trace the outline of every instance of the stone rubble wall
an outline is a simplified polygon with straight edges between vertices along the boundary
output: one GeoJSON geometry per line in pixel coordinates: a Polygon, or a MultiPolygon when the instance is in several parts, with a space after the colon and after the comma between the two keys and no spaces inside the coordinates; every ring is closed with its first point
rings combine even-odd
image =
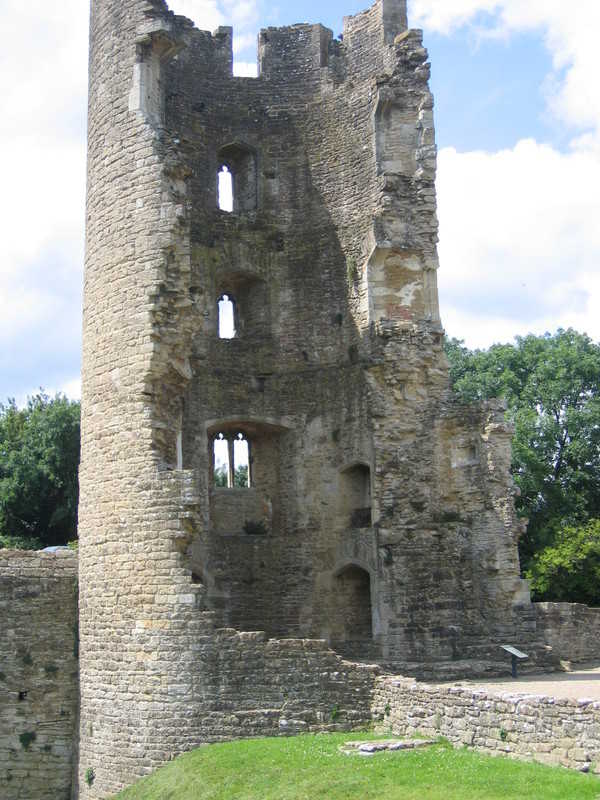
{"type": "Polygon", "coordinates": [[[303,732],[345,730],[371,722],[371,706],[378,667],[359,665],[344,660],[320,640],[269,640],[263,632],[240,633],[232,629],[216,630],[213,657],[203,677],[207,684],[214,687],[214,696],[207,704],[207,710],[201,722],[201,732],[204,741],[212,742],[242,738],[296,734],[303,732]]]}
{"type": "Polygon", "coordinates": [[[585,771],[600,771],[600,736],[600,703],[589,699],[572,700],[522,694],[496,693],[457,687],[420,684],[404,679],[381,677],[377,681],[373,711],[380,727],[400,736],[418,734],[445,737],[456,746],[467,746],[491,754],[535,761],[549,765],[560,765],[585,771]]]}
{"type": "Polygon", "coordinates": [[[600,608],[591,608],[581,604],[563,603],[535,603],[536,623],[540,638],[544,639],[547,645],[551,646],[557,659],[570,662],[600,661],[600,608]]]}
{"type": "Polygon", "coordinates": [[[69,800],[71,792],[78,699],[77,619],[77,555],[71,552],[44,553],[0,550],[0,797],[4,800],[69,800]]]}
{"type": "MultiPolygon", "coordinates": [[[[2,644],[0,659],[0,797],[4,800],[68,800],[72,797],[78,713],[77,554],[66,551],[47,553],[0,551],[0,605],[2,644]]],[[[369,722],[376,668],[346,662],[321,640],[269,640],[265,633],[240,633],[231,629],[214,630],[211,616],[199,615],[206,627],[206,637],[196,640],[195,701],[202,697],[204,712],[194,723],[194,737],[186,737],[184,718],[179,727],[166,730],[160,756],[155,760],[153,750],[145,747],[141,737],[136,738],[137,720],[130,720],[132,737],[138,749],[137,775],[147,774],[182,751],[200,742],[214,742],[249,737],[287,735],[318,730],[342,730],[369,722]]],[[[140,628],[140,663],[151,661],[151,636],[142,642],[140,628]]],[[[183,685],[170,685],[169,696],[176,698],[183,685]]],[[[86,760],[84,774],[89,767],[101,773],[97,763],[86,760]]],[[[161,713],[156,704],[152,712],[161,713]]]]}
{"type": "MultiPolygon", "coordinates": [[[[376,720],[397,735],[444,736],[457,745],[466,745],[495,754],[588,770],[600,759],[600,703],[582,699],[577,701],[434,686],[396,677],[378,676],[378,669],[343,660],[322,641],[305,639],[269,639],[264,632],[241,633],[232,629],[215,629],[212,615],[201,615],[207,636],[196,641],[196,691],[203,695],[204,710],[190,737],[184,736],[185,725],[166,734],[162,753],[142,749],[135,772],[143,776],[198,741],[213,742],[249,737],[288,735],[319,730],[342,730],[376,720]]],[[[78,701],[77,622],[77,555],[71,552],[39,553],[0,551],[0,609],[3,643],[0,659],[0,783],[2,800],[67,800],[71,797],[78,701]]],[[[597,658],[599,610],[575,604],[535,604],[539,634],[564,660],[579,661],[597,658]]],[[[140,639],[140,658],[150,658],[151,640],[148,636],[146,648],[140,639]]],[[[173,683],[169,692],[174,698],[179,688],[173,683]]]]}

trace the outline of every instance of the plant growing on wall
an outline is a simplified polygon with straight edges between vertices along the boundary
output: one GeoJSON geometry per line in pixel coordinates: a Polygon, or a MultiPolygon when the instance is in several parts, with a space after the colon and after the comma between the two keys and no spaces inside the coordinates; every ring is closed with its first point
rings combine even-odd
{"type": "Polygon", "coordinates": [[[347,280],[350,287],[354,286],[358,279],[359,275],[358,266],[356,261],[353,257],[349,256],[346,261],[347,280]]]}
{"type": "Polygon", "coordinates": [[[250,520],[246,520],[243,527],[244,532],[248,535],[257,536],[262,536],[267,535],[267,529],[265,524],[261,521],[250,520]]]}
{"type": "Polygon", "coordinates": [[[24,750],[29,750],[31,745],[37,738],[36,732],[24,732],[19,736],[19,740],[24,750]]]}

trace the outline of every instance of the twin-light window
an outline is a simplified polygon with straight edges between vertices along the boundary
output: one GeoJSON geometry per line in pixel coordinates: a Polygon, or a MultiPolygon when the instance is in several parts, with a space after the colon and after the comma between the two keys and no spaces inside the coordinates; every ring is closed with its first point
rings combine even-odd
{"type": "Polygon", "coordinates": [[[216,488],[251,488],[251,474],[250,443],[242,432],[230,433],[220,432],[213,438],[213,466],[214,484],[216,488]]]}

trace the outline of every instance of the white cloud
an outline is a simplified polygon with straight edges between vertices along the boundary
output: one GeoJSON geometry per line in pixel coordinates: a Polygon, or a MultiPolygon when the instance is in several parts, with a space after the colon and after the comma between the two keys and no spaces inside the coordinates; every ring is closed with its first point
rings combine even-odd
{"type": "MultiPolygon", "coordinates": [[[[257,30],[259,25],[258,0],[170,0],[168,4],[170,9],[191,19],[199,29],[214,31],[218,26],[231,25],[234,29],[234,37],[233,46],[234,56],[256,48],[257,30]]],[[[238,76],[257,77],[257,67],[255,62],[240,61],[236,59],[234,63],[234,74],[238,76]]]]}
{"type": "Polygon", "coordinates": [[[252,48],[257,49],[257,37],[256,33],[252,32],[241,35],[240,36],[236,35],[236,29],[234,29],[234,33],[233,48],[234,56],[242,52],[251,50],[252,48]]]}
{"type": "Polygon", "coordinates": [[[81,398],[81,378],[76,378],[66,383],[59,387],[58,392],[65,395],[71,399],[76,400],[81,398]]]}
{"type": "Polygon", "coordinates": [[[600,70],[600,56],[597,46],[597,31],[600,26],[600,3],[596,0],[577,0],[573,3],[566,3],[562,0],[451,0],[413,0],[413,22],[440,33],[447,33],[469,23],[476,25],[481,35],[508,35],[517,31],[540,31],[544,37],[547,48],[552,55],[555,72],[549,79],[547,88],[549,107],[568,127],[592,129],[597,133],[600,128],[600,94],[597,90],[594,78],[600,70]]]}
{"type": "Polygon", "coordinates": [[[168,3],[170,10],[177,14],[185,16],[192,20],[199,29],[212,31],[219,26],[226,24],[225,17],[220,8],[217,0],[170,0],[168,3]]]}
{"type": "Polygon", "coordinates": [[[463,337],[473,346],[485,346],[497,340],[507,340],[518,334],[537,333],[573,326],[600,340],[600,317],[598,313],[600,248],[600,161],[591,154],[580,152],[564,154],[532,140],[523,140],[512,149],[492,154],[483,152],[459,153],[450,148],[440,151],[438,193],[440,220],[440,256],[442,268],[439,275],[443,318],[449,333],[463,337]]]}
{"type": "Polygon", "coordinates": [[[443,33],[447,33],[470,22],[476,15],[483,12],[492,13],[496,11],[500,5],[499,0],[413,0],[411,12],[409,16],[411,24],[415,25],[420,24],[430,30],[434,30],[443,33]]]}
{"type": "Polygon", "coordinates": [[[226,16],[232,20],[232,24],[246,27],[257,24],[258,20],[258,11],[257,0],[222,0],[223,5],[226,16]]]}
{"type": "Polygon", "coordinates": [[[10,264],[19,269],[21,260],[36,257],[50,239],[81,237],[85,178],[85,114],[87,46],[87,12],[80,0],[64,0],[60,16],[43,0],[3,0],[3,47],[0,53],[0,91],[6,111],[0,120],[0,154],[3,184],[11,189],[0,194],[0,214],[3,221],[3,273],[10,264]]]}
{"type": "Polygon", "coordinates": [[[168,4],[170,9],[176,13],[184,15],[193,20],[198,28],[211,31],[221,25],[233,25],[236,29],[236,33],[246,34],[249,29],[254,29],[258,23],[258,13],[257,0],[170,0],[168,4]]]}
{"type": "Polygon", "coordinates": [[[595,40],[600,21],[600,4],[595,0],[579,0],[570,4],[557,0],[413,0],[413,22],[444,34],[468,24],[476,27],[482,37],[493,35],[510,36],[513,32],[539,30],[553,59],[554,70],[544,85],[549,111],[572,132],[573,140],[567,153],[533,140],[520,141],[511,149],[496,153],[459,153],[450,148],[441,152],[438,178],[441,270],[439,276],[443,318],[449,333],[465,338],[470,346],[484,346],[530,332],[541,333],[572,325],[600,340],[599,292],[600,238],[600,95],[594,81],[600,70],[600,54],[595,40]]]}
{"type": "Polygon", "coordinates": [[[1,395],[18,393],[33,383],[50,385],[55,381],[76,379],[79,368],[79,352],[85,180],[85,102],[87,86],[87,30],[89,9],[81,0],[63,0],[59,11],[44,0],[2,0],[3,47],[0,53],[0,91],[6,112],[0,120],[0,166],[4,188],[0,198],[3,256],[0,266],[0,355],[1,395]]]}
{"type": "Polygon", "coordinates": [[[238,61],[234,63],[234,75],[241,77],[249,77],[253,78],[257,77],[258,71],[258,67],[257,62],[244,62],[238,61]]]}

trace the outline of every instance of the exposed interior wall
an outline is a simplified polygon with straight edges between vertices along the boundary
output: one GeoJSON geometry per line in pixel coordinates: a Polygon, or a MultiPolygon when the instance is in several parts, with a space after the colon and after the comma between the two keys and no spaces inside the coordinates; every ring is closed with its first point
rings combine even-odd
{"type": "Polygon", "coordinates": [[[29,797],[38,800],[70,800],[77,729],[78,690],[77,581],[77,556],[73,552],[43,553],[0,550],[0,795],[3,800],[22,800],[29,797]]]}
{"type": "Polygon", "coordinates": [[[370,500],[366,495],[357,506],[350,497],[348,509],[339,507],[338,498],[348,480],[341,467],[360,462],[368,472],[372,465],[367,388],[360,359],[368,344],[365,278],[378,180],[374,153],[364,149],[365,130],[371,136],[375,103],[371,78],[395,60],[382,39],[382,5],[377,2],[369,12],[347,20],[342,44],[321,26],[300,25],[261,33],[261,79],[255,80],[213,75],[202,83],[191,79],[206,61],[207,41],[197,37],[168,70],[174,98],[167,110],[167,124],[182,133],[182,157],[190,169],[189,196],[194,212],[190,231],[193,284],[203,289],[196,297],[197,326],[190,363],[193,375],[184,401],[184,464],[199,476],[200,492],[211,508],[207,532],[192,542],[193,569],[205,581],[207,605],[223,623],[247,630],[260,628],[275,636],[334,636],[328,613],[335,600],[334,569],[354,530],[361,529],[369,561],[376,560],[372,519],[364,520],[370,500]],[[229,492],[211,487],[209,435],[229,424],[245,431],[251,443],[253,483],[250,493],[229,492]],[[234,200],[234,214],[220,212],[212,186],[224,152],[252,154],[256,168],[256,210],[234,200]],[[224,342],[215,336],[216,303],[225,290],[233,294],[240,323],[236,338],[224,342]],[[243,535],[244,524],[252,515],[265,524],[267,540],[243,535]],[[351,74],[354,90],[346,89],[351,74]]]}
{"type": "Polygon", "coordinates": [[[197,477],[200,507],[210,508],[206,528],[190,544],[194,573],[202,576],[207,606],[223,624],[246,630],[263,629],[273,636],[313,636],[338,641],[339,571],[356,563],[371,575],[372,637],[361,653],[367,661],[377,656],[398,669],[424,662],[490,657],[500,637],[531,642],[534,633],[526,588],[518,578],[517,539],[521,528],[512,511],[512,486],[505,465],[511,437],[502,427],[502,411],[459,409],[450,395],[439,317],[436,282],[435,147],[427,55],[418,32],[404,30],[402,3],[381,3],[346,21],[341,43],[320,26],[300,25],[261,33],[261,78],[235,79],[219,69],[199,82],[196,75],[222,48],[221,40],[195,35],[165,71],[170,88],[165,124],[180,135],[179,158],[186,168],[190,227],[193,338],[189,382],[183,398],[183,461],[197,477]],[[249,491],[213,488],[211,437],[216,430],[240,428],[251,443],[253,483],[249,491]],[[228,153],[231,170],[243,175],[233,214],[219,210],[215,176],[228,153]],[[226,291],[236,305],[236,337],[224,340],[217,337],[217,301],[226,291]],[[267,540],[243,534],[249,521],[261,522],[267,540]],[[474,463],[463,463],[462,448],[475,450],[474,463]]]}

